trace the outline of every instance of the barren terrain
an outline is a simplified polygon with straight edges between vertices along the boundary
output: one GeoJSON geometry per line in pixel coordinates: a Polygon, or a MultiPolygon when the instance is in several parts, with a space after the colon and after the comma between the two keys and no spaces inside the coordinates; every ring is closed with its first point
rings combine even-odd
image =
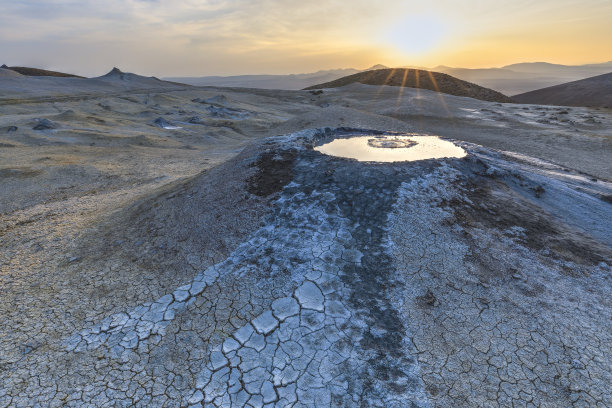
{"type": "Polygon", "coordinates": [[[297,406],[464,407],[483,406],[612,407],[612,309],[610,305],[612,249],[612,112],[608,109],[502,104],[408,88],[354,84],[321,92],[190,87],[117,74],[104,79],[0,77],[0,183],[0,406],[297,406]],[[319,154],[312,147],[336,137],[377,133],[415,133],[446,137],[465,149],[466,158],[390,163],[366,163],[319,154]]]}

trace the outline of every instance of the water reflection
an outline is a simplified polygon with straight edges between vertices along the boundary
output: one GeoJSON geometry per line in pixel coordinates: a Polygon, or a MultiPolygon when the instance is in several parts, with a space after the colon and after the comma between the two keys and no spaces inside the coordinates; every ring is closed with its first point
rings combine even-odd
{"type": "Polygon", "coordinates": [[[436,136],[427,136],[411,135],[407,136],[371,135],[369,136],[359,136],[347,138],[337,138],[328,143],[315,147],[315,150],[328,155],[353,159],[366,162],[391,162],[446,158],[461,158],[466,156],[465,150],[449,141],[443,140],[436,136]]]}

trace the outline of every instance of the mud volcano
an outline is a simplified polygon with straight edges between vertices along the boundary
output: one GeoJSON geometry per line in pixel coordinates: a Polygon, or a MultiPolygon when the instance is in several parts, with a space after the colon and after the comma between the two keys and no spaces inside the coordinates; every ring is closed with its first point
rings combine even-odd
{"type": "Polygon", "coordinates": [[[203,264],[156,292],[141,287],[143,301],[76,325],[63,338],[19,355],[0,378],[0,406],[70,405],[181,406],[355,407],[546,406],[609,406],[611,392],[599,378],[611,378],[612,331],[598,329],[612,321],[609,299],[610,253],[609,204],[596,197],[612,193],[611,183],[590,180],[570,170],[466,143],[459,145],[433,137],[344,129],[317,129],[257,141],[222,166],[137,207],[136,236],[146,241],[151,231],[162,230],[166,244],[186,259],[201,254],[221,233],[195,238],[212,227],[227,230],[238,214],[255,213],[241,221],[231,243],[215,252],[215,264],[203,264]],[[211,218],[208,196],[229,183],[234,187],[226,193],[241,203],[228,201],[235,212],[215,212],[211,218]],[[594,225],[587,236],[576,225],[594,225]],[[86,390],[72,398],[73,389],[86,390]]]}

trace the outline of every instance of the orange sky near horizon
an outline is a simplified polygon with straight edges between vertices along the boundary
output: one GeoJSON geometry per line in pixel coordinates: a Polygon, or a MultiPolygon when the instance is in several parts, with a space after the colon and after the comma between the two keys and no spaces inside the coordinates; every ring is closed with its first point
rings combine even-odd
{"type": "Polygon", "coordinates": [[[90,76],[103,74],[113,66],[147,75],[178,76],[303,73],[336,68],[366,68],[373,65],[434,67],[438,65],[472,68],[501,66],[514,63],[540,61],[572,65],[612,61],[612,1],[528,0],[501,1],[479,0],[433,0],[427,3],[410,0],[383,0],[376,2],[361,0],[232,0],[109,0],[102,2],[91,0],[30,0],[19,2],[0,0],[0,47],[3,63],[10,65],[27,65],[70,72],[90,76]]]}

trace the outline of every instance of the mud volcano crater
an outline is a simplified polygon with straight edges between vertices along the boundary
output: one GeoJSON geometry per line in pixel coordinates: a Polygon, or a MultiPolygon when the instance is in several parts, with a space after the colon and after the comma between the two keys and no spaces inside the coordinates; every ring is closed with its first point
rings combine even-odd
{"type": "Polygon", "coordinates": [[[355,135],[339,136],[330,141],[326,140],[315,146],[315,150],[326,155],[352,159],[364,162],[400,162],[447,158],[461,158],[466,156],[464,149],[451,142],[432,135],[412,134],[403,134],[399,135],[393,134],[361,134],[355,135]]]}

